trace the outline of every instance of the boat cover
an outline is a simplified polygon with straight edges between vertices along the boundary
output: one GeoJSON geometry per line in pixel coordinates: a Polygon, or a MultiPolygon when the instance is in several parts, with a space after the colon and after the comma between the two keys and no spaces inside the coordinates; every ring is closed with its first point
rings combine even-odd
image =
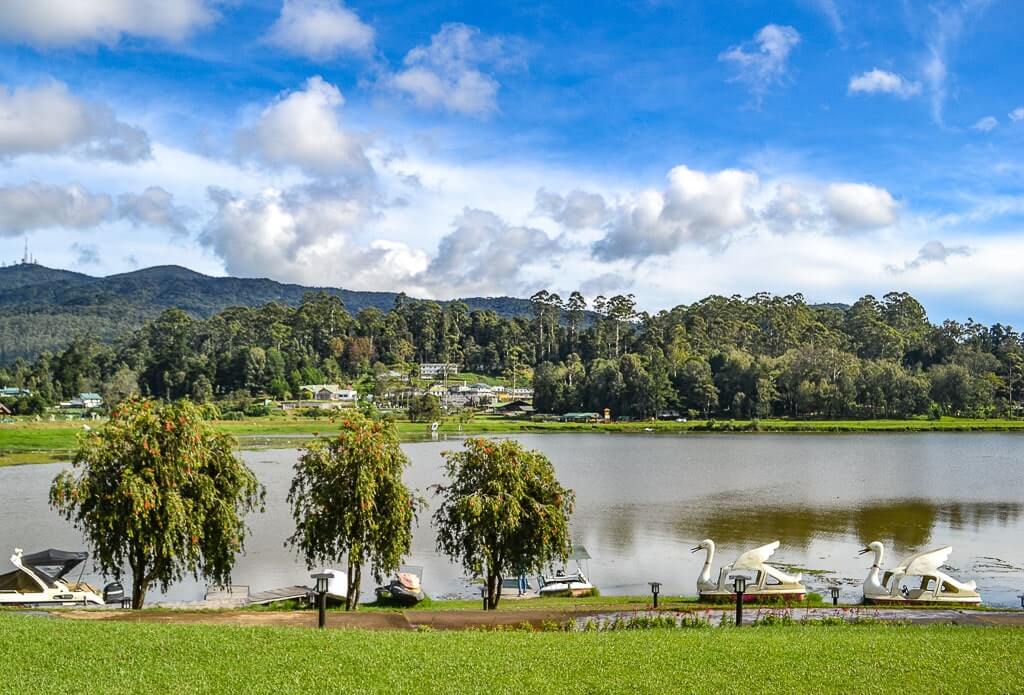
{"type": "Polygon", "coordinates": [[[18,569],[0,576],[0,591],[5,592],[30,593],[36,593],[41,591],[38,583],[31,579],[31,577],[21,570],[18,569]]]}
{"type": "Polygon", "coordinates": [[[31,570],[52,588],[55,581],[61,579],[75,568],[84,562],[88,557],[87,552],[76,552],[53,549],[49,549],[42,551],[22,556],[21,561],[22,565],[31,570]]]}

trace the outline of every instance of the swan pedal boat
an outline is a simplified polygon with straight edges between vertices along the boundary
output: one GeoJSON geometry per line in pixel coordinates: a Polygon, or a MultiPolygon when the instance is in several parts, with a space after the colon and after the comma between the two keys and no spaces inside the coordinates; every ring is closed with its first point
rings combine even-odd
{"type": "Polygon", "coordinates": [[[713,540],[704,539],[691,552],[706,551],[706,558],[697,582],[698,593],[700,601],[721,602],[735,601],[736,596],[731,579],[733,574],[753,572],[755,576],[748,584],[743,596],[743,602],[770,601],[799,602],[805,600],[807,591],[800,582],[802,575],[790,575],[766,563],[780,545],[778,540],[743,553],[732,563],[721,567],[716,580],[712,580],[712,568],[716,546],[713,540]]]}
{"type": "Polygon", "coordinates": [[[864,602],[871,604],[905,605],[910,604],[937,604],[978,605],[982,602],[975,581],[962,582],[939,570],[952,553],[952,546],[947,546],[911,555],[892,570],[883,571],[881,567],[884,556],[884,547],[881,542],[873,541],[858,554],[874,553],[874,561],[863,584],[864,602]],[[913,577],[921,579],[915,589],[902,584],[903,579],[913,577]]]}

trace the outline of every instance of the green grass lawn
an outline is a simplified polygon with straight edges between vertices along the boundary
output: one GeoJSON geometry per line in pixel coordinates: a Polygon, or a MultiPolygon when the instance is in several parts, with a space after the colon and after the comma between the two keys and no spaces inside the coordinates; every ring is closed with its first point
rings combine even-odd
{"type": "Polygon", "coordinates": [[[505,632],[401,632],[80,621],[0,614],[3,656],[0,660],[0,682],[18,692],[104,693],[209,692],[281,693],[287,692],[572,693],[630,692],[673,693],[877,693],[881,692],[1008,693],[1024,691],[1024,630],[1009,628],[853,626],[623,631],[609,633],[505,632]]]}
{"type": "MultiPolygon", "coordinates": [[[[806,420],[768,419],[755,422],[749,420],[687,421],[585,423],[534,422],[482,415],[461,422],[456,418],[444,418],[439,429],[440,434],[500,434],[560,432],[647,433],[723,432],[842,432],[1009,431],[1024,431],[1024,420],[959,418],[890,420],[806,420]]],[[[83,431],[82,422],[42,423],[23,421],[15,424],[0,425],[0,466],[66,460],[75,446],[76,436],[83,431]]],[[[243,447],[253,448],[275,443],[258,440],[262,436],[286,436],[305,437],[315,433],[328,433],[337,428],[343,414],[316,419],[280,415],[236,421],[216,421],[213,426],[241,438],[243,447]]],[[[429,436],[429,424],[398,421],[397,426],[401,437],[412,440],[429,436]]],[[[85,423],[94,428],[101,423],[85,423]]]]}

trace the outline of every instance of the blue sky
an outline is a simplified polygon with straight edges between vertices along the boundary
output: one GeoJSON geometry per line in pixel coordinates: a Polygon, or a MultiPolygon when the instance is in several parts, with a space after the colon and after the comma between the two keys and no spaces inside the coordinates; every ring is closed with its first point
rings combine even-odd
{"type": "Polygon", "coordinates": [[[206,272],[439,297],[582,290],[588,295],[631,292],[651,311],[716,293],[803,292],[811,301],[851,301],[863,294],[905,289],[922,298],[932,317],[1022,323],[1015,290],[1024,266],[1024,108],[1017,8],[1006,0],[862,3],[845,0],[541,3],[260,1],[38,0],[33,3],[0,0],[0,259],[16,260],[27,237],[41,263],[105,275],[160,263],[178,263],[206,272]]]}

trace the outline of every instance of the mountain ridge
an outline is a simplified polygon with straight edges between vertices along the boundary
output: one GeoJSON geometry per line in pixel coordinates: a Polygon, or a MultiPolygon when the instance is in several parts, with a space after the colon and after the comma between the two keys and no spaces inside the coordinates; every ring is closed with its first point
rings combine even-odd
{"type": "MultiPolygon", "coordinates": [[[[20,357],[31,359],[43,351],[61,349],[77,335],[91,334],[103,340],[113,340],[169,308],[178,308],[202,319],[231,306],[261,306],[271,301],[296,306],[306,293],[322,291],[340,298],[352,315],[371,307],[386,311],[392,308],[399,292],[364,291],[283,283],[267,278],[212,277],[178,265],[155,266],[108,276],[95,276],[33,264],[0,267],[0,364],[20,357]]],[[[438,302],[463,301],[471,310],[490,309],[505,317],[530,316],[532,311],[530,300],[505,296],[474,297],[438,302]]]]}

